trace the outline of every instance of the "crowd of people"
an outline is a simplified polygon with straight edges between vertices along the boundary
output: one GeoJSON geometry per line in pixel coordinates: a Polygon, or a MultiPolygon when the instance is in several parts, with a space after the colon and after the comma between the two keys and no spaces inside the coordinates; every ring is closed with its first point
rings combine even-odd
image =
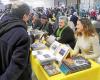
{"type": "Polygon", "coordinates": [[[99,11],[97,14],[96,10],[92,9],[87,13],[82,14],[87,16],[80,16],[77,14],[77,10],[73,7],[66,8],[62,7],[60,8],[48,9],[44,10],[43,8],[37,11],[35,9],[34,12],[36,12],[32,14],[34,14],[32,18],[33,29],[37,29],[45,31],[49,32],[48,33],[48,35],[53,35],[55,36],[57,41],[64,44],[69,44],[72,49],[75,49],[76,52],[78,53],[78,49],[79,49],[79,53],[81,51],[83,53],[88,53],[85,57],[87,58],[89,53],[90,52],[94,54],[93,55],[89,55],[90,56],[92,57],[88,57],[93,59],[98,57],[99,55],[99,51],[100,47],[99,46],[100,40],[99,42],[100,38],[100,28],[99,26],[100,20],[99,11]],[[86,48],[87,49],[86,52],[82,49],[85,49],[86,48]],[[90,48],[91,49],[92,49],[93,52],[91,52],[90,48]],[[76,51],[76,47],[78,48],[77,51],[76,51]],[[94,45],[99,45],[97,46],[95,47],[94,45]],[[81,42],[82,40],[83,42],[83,43],[81,42]],[[77,35],[77,39],[76,37],[77,35]],[[87,39],[87,43],[86,41],[87,39]],[[84,48],[82,48],[83,46],[84,48]],[[95,40],[97,41],[94,41],[95,40]],[[77,42],[78,41],[80,42],[77,42]],[[80,45],[82,46],[79,46],[80,45]]]}
{"type": "MultiPolygon", "coordinates": [[[[30,8],[27,4],[23,3],[15,3],[10,5],[10,9],[7,9],[7,12],[3,14],[4,15],[0,17],[0,80],[31,80],[31,69],[29,60],[30,52],[30,39],[27,32],[27,26],[32,26],[33,31],[35,29],[46,31],[50,37],[51,34],[55,36],[57,41],[63,44],[69,45],[72,52],[70,55],[71,56],[80,55],[88,59],[91,59],[99,63],[100,63],[100,52],[99,54],[100,48],[99,39],[100,35],[98,35],[99,31],[96,31],[95,26],[96,26],[100,27],[99,23],[100,23],[98,18],[98,23],[92,24],[90,19],[86,18],[87,17],[82,18],[78,16],[77,11],[77,10],[72,7],[68,8],[63,8],[45,9],[47,10],[41,9],[36,9],[38,10],[33,9],[32,13],[30,13],[30,8]]],[[[93,17],[92,17],[90,18],[97,19],[93,17]]]]}

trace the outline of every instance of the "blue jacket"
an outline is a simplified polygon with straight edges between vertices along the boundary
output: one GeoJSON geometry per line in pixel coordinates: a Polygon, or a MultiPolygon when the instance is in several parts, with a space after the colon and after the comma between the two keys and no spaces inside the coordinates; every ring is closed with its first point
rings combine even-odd
{"type": "MultiPolygon", "coordinates": [[[[0,38],[0,80],[31,80],[31,70],[29,62],[29,54],[30,42],[29,37],[26,30],[25,26],[18,25],[9,30],[4,33],[0,38]]],[[[3,17],[2,21],[9,21],[13,18],[11,17],[7,15],[8,16],[3,17]],[[6,17],[8,18],[5,18],[6,17]]]]}
{"type": "Polygon", "coordinates": [[[78,19],[78,17],[74,15],[72,15],[70,21],[72,21],[74,23],[75,27],[76,27],[78,19]]]}

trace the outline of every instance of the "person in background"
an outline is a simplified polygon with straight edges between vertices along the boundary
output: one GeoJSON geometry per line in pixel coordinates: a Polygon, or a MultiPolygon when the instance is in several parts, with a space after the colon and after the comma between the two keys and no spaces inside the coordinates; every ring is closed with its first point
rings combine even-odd
{"type": "Polygon", "coordinates": [[[46,31],[48,34],[49,35],[53,34],[53,31],[52,24],[50,24],[46,15],[44,13],[41,17],[41,27],[38,29],[41,30],[46,31]]]}
{"type": "Polygon", "coordinates": [[[83,19],[79,19],[77,22],[77,24],[76,29],[77,27],[76,33],[77,39],[75,47],[73,53],[71,55],[73,56],[78,54],[80,49],[81,51],[81,56],[82,56],[88,59],[92,59],[98,62],[99,59],[100,61],[99,55],[100,57],[100,51],[99,38],[97,33],[95,29],[91,23],[91,21],[90,20],[86,18],[81,18],[83,19]]]}
{"type": "Polygon", "coordinates": [[[99,36],[99,44],[100,42],[100,14],[99,16],[98,14],[97,19],[96,21],[92,21],[93,26],[94,25],[99,36]]]}
{"type": "Polygon", "coordinates": [[[69,20],[68,21],[68,25],[73,31],[74,33],[75,31],[75,27],[73,22],[69,20]]]}
{"type": "Polygon", "coordinates": [[[100,36],[100,15],[97,16],[97,21],[95,21],[93,22],[92,20],[93,24],[96,28],[97,34],[98,32],[100,36]]]}
{"type": "MultiPolygon", "coordinates": [[[[9,14],[9,13],[11,9],[12,4],[7,4],[6,6],[5,4],[5,9],[3,13],[1,14],[0,19],[1,21],[2,19],[2,17],[8,14],[9,14]]],[[[6,18],[6,17],[5,16],[5,18],[6,18]]]]}
{"type": "Polygon", "coordinates": [[[89,14],[91,19],[94,20],[98,19],[97,18],[97,14],[95,9],[92,9],[89,14]]]}
{"type": "Polygon", "coordinates": [[[12,4],[11,8],[11,12],[9,12],[9,14],[4,15],[1,20],[0,27],[0,80],[31,80],[31,66],[29,61],[30,59],[29,60],[30,53],[29,55],[30,49],[30,41],[27,31],[27,22],[29,19],[30,13],[30,9],[28,5],[24,3],[20,2],[18,2],[13,4],[12,4]]]}
{"type": "Polygon", "coordinates": [[[76,27],[78,18],[77,13],[78,12],[74,12],[70,19],[70,21],[72,21],[73,22],[75,27],[76,27]]]}
{"type": "Polygon", "coordinates": [[[71,48],[74,48],[75,44],[75,39],[73,30],[68,26],[68,20],[66,16],[60,16],[59,19],[59,26],[55,32],[54,34],[58,42],[65,44],[69,44],[71,48]]]}
{"type": "Polygon", "coordinates": [[[39,29],[41,26],[41,22],[39,18],[36,14],[32,13],[32,18],[31,16],[32,20],[31,18],[32,24],[32,28],[35,29],[39,29]]]}
{"type": "Polygon", "coordinates": [[[75,33],[75,26],[73,22],[71,21],[70,20],[71,15],[67,17],[68,19],[68,25],[75,33]]]}

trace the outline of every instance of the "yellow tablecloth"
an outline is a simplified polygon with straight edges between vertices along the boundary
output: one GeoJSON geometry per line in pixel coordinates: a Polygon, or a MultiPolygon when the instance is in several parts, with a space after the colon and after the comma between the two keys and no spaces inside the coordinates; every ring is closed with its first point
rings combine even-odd
{"type": "Polygon", "coordinates": [[[66,75],[62,73],[59,74],[54,76],[49,77],[48,75],[42,67],[37,59],[31,54],[31,58],[29,59],[31,59],[32,71],[34,71],[38,79],[39,80],[100,80],[100,64],[98,64],[90,60],[91,64],[92,64],[90,69],[85,70],[70,74],[66,75]]]}

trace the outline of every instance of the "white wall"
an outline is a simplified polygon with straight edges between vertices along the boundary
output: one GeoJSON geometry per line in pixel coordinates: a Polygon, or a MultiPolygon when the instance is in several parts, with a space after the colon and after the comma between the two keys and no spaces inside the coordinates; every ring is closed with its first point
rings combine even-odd
{"type": "Polygon", "coordinates": [[[54,7],[54,0],[21,0],[23,1],[34,7],[43,7],[47,8],[54,7]]]}
{"type": "Polygon", "coordinates": [[[45,6],[46,8],[50,8],[53,7],[54,9],[54,0],[44,0],[45,6]]]}
{"type": "Polygon", "coordinates": [[[9,2],[9,0],[2,0],[0,1],[4,4],[8,4],[9,2]]]}
{"type": "Polygon", "coordinates": [[[63,5],[64,7],[66,4],[66,0],[54,0],[54,5],[55,7],[59,7],[63,5]]]}
{"type": "Polygon", "coordinates": [[[5,6],[2,4],[0,4],[0,10],[5,10],[5,6]]]}
{"type": "MultiPolygon", "coordinates": [[[[23,1],[30,5],[30,6],[33,6],[33,7],[45,7],[45,8],[51,8],[51,7],[54,7],[54,0],[19,0],[19,1],[23,1]]],[[[1,0],[4,4],[8,4],[9,3],[9,1],[15,1],[15,0],[1,0]]],[[[16,1],[17,1],[17,0],[16,1]]]]}
{"type": "Polygon", "coordinates": [[[94,8],[94,6],[95,0],[81,0],[80,8],[83,9],[88,10],[90,7],[90,9],[94,8]]]}

